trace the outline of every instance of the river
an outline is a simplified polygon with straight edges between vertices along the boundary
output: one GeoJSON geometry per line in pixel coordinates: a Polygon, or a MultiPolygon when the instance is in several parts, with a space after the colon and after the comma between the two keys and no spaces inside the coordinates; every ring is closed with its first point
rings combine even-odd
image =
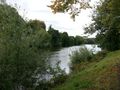
{"type": "Polygon", "coordinates": [[[86,44],[85,45],[77,46],[75,46],[63,48],[57,51],[52,52],[52,53],[49,59],[52,66],[55,66],[58,61],[60,61],[60,68],[64,70],[65,70],[66,73],[69,73],[70,71],[69,65],[70,63],[70,54],[74,51],[78,50],[82,47],[86,47],[91,50],[92,49],[95,54],[97,52],[102,50],[96,45],[92,45],[86,44]]]}

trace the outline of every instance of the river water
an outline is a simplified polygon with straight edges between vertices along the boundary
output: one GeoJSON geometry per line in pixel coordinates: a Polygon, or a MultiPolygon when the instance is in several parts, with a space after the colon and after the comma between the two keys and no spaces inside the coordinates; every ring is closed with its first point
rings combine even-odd
{"type": "Polygon", "coordinates": [[[49,59],[52,66],[55,66],[58,61],[60,61],[60,65],[59,63],[61,69],[65,70],[66,73],[69,73],[70,71],[69,65],[70,63],[70,54],[74,51],[78,50],[83,47],[86,47],[91,50],[92,49],[95,54],[97,52],[102,50],[96,45],[91,45],[85,44],[87,45],[75,46],[63,48],[57,51],[52,52],[52,53],[49,59]]]}

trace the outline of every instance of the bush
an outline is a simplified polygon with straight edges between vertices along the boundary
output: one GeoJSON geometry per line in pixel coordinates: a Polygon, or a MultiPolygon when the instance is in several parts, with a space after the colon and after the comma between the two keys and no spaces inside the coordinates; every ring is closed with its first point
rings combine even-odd
{"type": "Polygon", "coordinates": [[[89,61],[93,58],[94,55],[92,50],[90,50],[85,47],[81,48],[80,47],[79,51],[76,51],[72,52],[71,56],[70,54],[71,63],[72,67],[74,64],[78,64],[82,62],[89,61]]]}
{"type": "Polygon", "coordinates": [[[94,55],[92,50],[90,50],[85,47],[81,48],[80,47],[79,51],[76,51],[72,52],[72,55],[70,55],[71,61],[73,64],[77,64],[85,61],[90,61],[92,59],[93,55],[94,55]]]}
{"type": "Polygon", "coordinates": [[[33,88],[37,87],[35,85],[39,78],[37,75],[42,76],[42,75],[47,73],[47,62],[46,58],[47,58],[48,51],[43,48],[47,48],[45,47],[49,46],[49,36],[47,32],[40,30],[33,34],[30,28],[26,26],[26,20],[25,22],[21,16],[20,16],[16,10],[10,6],[6,5],[1,5],[0,3],[0,52],[0,90],[21,90],[19,89],[24,88],[23,90],[28,90],[28,88],[33,88]]]}
{"type": "Polygon", "coordinates": [[[43,79],[39,82],[38,83],[38,84],[35,90],[53,90],[51,89],[65,82],[67,78],[67,75],[64,70],[61,69],[59,65],[60,63],[61,62],[57,62],[55,67],[48,66],[47,73],[47,74],[43,76],[43,79]]]}

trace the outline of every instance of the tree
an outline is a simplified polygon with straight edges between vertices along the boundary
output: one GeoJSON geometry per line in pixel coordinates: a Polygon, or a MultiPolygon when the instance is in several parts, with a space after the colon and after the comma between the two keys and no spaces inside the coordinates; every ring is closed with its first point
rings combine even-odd
{"type": "Polygon", "coordinates": [[[100,44],[101,47],[108,50],[112,51],[114,50],[118,50],[120,47],[120,43],[119,45],[120,39],[119,40],[120,36],[120,26],[119,21],[120,23],[120,17],[119,19],[120,14],[117,12],[120,12],[120,6],[119,2],[118,4],[119,0],[108,0],[101,2],[101,3],[97,8],[95,14],[93,16],[93,20],[95,22],[91,24],[89,29],[88,27],[86,30],[86,32],[91,33],[97,32],[98,33],[97,36],[97,40],[100,44]]]}
{"type": "Polygon", "coordinates": [[[51,46],[51,35],[47,32],[44,30],[40,30],[36,32],[33,34],[32,32],[30,36],[31,40],[30,43],[31,41],[31,43],[30,47],[34,47],[33,46],[37,47],[38,51],[40,49],[46,49],[46,50],[50,48],[51,46]]]}
{"type": "Polygon", "coordinates": [[[95,43],[95,38],[85,38],[84,41],[85,44],[95,44],[96,42],[95,43]]]}
{"type": "Polygon", "coordinates": [[[81,10],[82,9],[91,8],[90,3],[89,4],[90,0],[52,0],[52,2],[51,0],[52,4],[48,6],[52,9],[53,13],[60,12],[69,12],[69,14],[70,14],[72,19],[75,19],[75,16],[78,16],[81,10]]]}
{"type": "Polygon", "coordinates": [[[75,39],[75,45],[79,45],[84,43],[84,41],[83,37],[79,36],[76,36],[75,39]]]}
{"type": "Polygon", "coordinates": [[[75,45],[75,40],[74,36],[69,36],[69,45],[71,46],[75,45]]]}
{"type": "Polygon", "coordinates": [[[45,31],[38,31],[38,33],[32,34],[32,32],[30,32],[31,29],[27,27],[26,23],[23,19],[18,13],[15,9],[10,6],[6,5],[0,5],[0,52],[1,50],[0,57],[0,90],[21,90],[21,88],[25,89],[25,90],[29,88],[35,88],[36,81],[37,83],[39,78],[39,77],[37,79],[38,73],[39,75],[39,76],[43,76],[47,71],[48,66],[47,68],[46,53],[40,48],[46,47],[46,44],[49,42],[45,39],[48,39],[49,36],[47,32],[46,34],[45,31]],[[38,47],[39,44],[43,44],[44,45],[39,48],[38,47]],[[30,33],[28,36],[28,32],[30,33]]]}
{"type": "Polygon", "coordinates": [[[28,26],[30,26],[33,30],[34,31],[44,29],[42,30],[46,30],[46,26],[44,22],[43,21],[35,20],[31,20],[28,22],[28,26]]]}
{"type": "Polygon", "coordinates": [[[56,48],[61,47],[61,43],[60,34],[58,30],[56,30],[50,26],[48,30],[48,32],[51,36],[51,44],[52,48],[56,48]]]}
{"type": "Polygon", "coordinates": [[[67,33],[68,32],[64,32],[62,33],[61,34],[61,42],[63,47],[65,47],[69,46],[69,37],[67,33]]]}

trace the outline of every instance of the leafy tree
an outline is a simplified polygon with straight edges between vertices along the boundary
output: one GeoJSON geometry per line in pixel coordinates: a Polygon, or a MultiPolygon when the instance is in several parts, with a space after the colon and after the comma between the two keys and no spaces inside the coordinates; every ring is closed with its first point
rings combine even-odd
{"type": "Polygon", "coordinates": [[[48,30],[48,32],[51,36],[51,44],[52,48],[56,48],[61,47],[61,41],[60,34],[58,30],[56,30],[50,26],[48,30]]]}
{"type": "Polygon", "coordinates": [[[97,36],[97,40],[100,44],[101,47],[108,50],[112,51],[114,50],[118,50],[120,47],[120,43],[119,45],[120,39],[120,35],[119,30],[120,32],[120,26],[119,21],[120,23],[120,17],[119,19],[120,14],[117,12],[120,12],[120,7],[119,0],[108,0],[101,2],[101,3],[97,8],[95,14],[94,16],[93,14],[93,19],[94,23],[91,24],[89,28],[86,29],[86,32],[91,33],[97,32],[98,33],[97,36]]]}
{"type": "Polygon", "coordinates": [[[67,33],[68,32],[64,32],[62,33],[61,34],[61,42],[63,47],[65,47],[69,46],[69,37],[67,33]]]}
{"type": "Polygon", "coordinates": [[[48,6],[52,9],[53,13],[62,12],[68,12],[71,16],[72,19],[75,19],[75,16],[78,16],[81,10],[82,9],[91,8],[90,3],[89,4],[90,0],[52,0],[52,4],[48,6]]]}
{"type": "Polygon", "coordinates": [[[37,49],[49,49],[51,46],[51,37],[49,33],[44,30],[40,30],[34,33],[35,34],[31,33],[30,35],[31,41],[30,40],[31,44],[30,47],[34,47],[33,46],[37,47],[37,49]]]}
{"type": "Polygon", "coordinates": [[[85,40],[84,38],[84,43],[87,44],[95,44],[96,42],[95,43],[95,38],[86,38],[85,40]]]}
{"type": "Polygon", "coordinates": [[[0,45],[0,52],[1,50],[0,57],[0,90],[20,90],[21,88],[26,89],[31,88],[31,89],[35,88],[34,84],[38,81],[39,77],[37,79],[37,75],[41,76],[47,72],[46,58],[46,54],[41,48],[45,47],[48,45],[49,37],[48,33],[47,33],[44,31],[38,31],[38,33],[33,34],[31,33],[30,32],[31,29],[27,27],[26,28],[26,23],[21,17],[15,9],[7,5],[0,5],[0,45]],[[38,45],[40,44],[43,43],[43,46],[39,46],[41,47],[38,49],[38,45]],[[31,34],[28,35],[28,32],[31,34]]]}
{"type": "Polygon", "coordinates": [[[46,26],[44,22],[43,21],[35,20],[31,20],[28,22],[28,26],[30,26],[33,30],[34,31],[44,29],[42,30],[46,30],[46,26]]]}
{"type": "Polygon", "coordinates": [[[84,43],[84,41],[83,37],[79,36],[76,36],[75,39],[75,45],[79,45],[84,43]]]}
{"type": "Polygon", "coordinates": [[[71,46],[75,45],[75,40],[74,36],[69,36],[69,45],[71,46]]]}

